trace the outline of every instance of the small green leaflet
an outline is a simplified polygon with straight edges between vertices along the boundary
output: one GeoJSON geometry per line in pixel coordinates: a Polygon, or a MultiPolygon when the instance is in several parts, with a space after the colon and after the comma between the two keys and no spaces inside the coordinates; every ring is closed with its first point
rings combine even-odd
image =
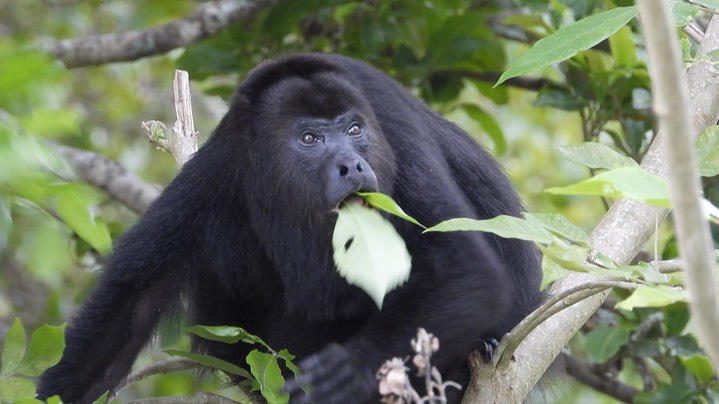
{"type": "Polygon", "coordinates": [[[446,220],[426,230],[425,232],[477,231],[481,231],[496,234],[504,238],[516,238],[544,244],[552,243],[553,235],[540,224],[516,217],[505,215],[500,215],[490,219],[480,220],[465,218],[458,218],[446,220]]]}
{"type": "Polygon", "coordinates": [[[0,353],[0,367],[1,375],[8,375],[16,370],[25,354],[27,344],[25,330],[20,319],[16,318],[12,325],[6,333],[2,351],[0,353]]]}
{"type": "Polygon", "coordinates": [[[240,376],[244,378],[252,380],[253,378],[251,374],[247,370],[236,365],[218,358],[209,355],[199,354],[178,350],[172,349],[163,351],[172,356],[177,356],[192,360],[202,365],[221,370],[227,373],[240,376]]]}
{"type": "Polygon", "coordinates": [[[555,187],[544,190],[545,192],[562,195],[599,195],[611,198],[626,198],[667,208],[670,206],[668,186],[666,180],[651,173],[639,167],[624,167],[604,172],[581,182],[563,187],[555,187]]]}
{"type": "Polygon", "coordinates": [[[660,307],[667,306],[675,302],[684,301],[684,294],[682,290],[673,287],[661,285],[654,286],[650,285],[640,285],[628,298],[618,303],[615,308],[626,310],[631,310],[637,307],[660,307]]]}
{"type": "Polygon", "coordinates": [[[218,326],[196,325],[188,328],[187,331],[208,340],[222,342],[232,344],[242,341],[242,342],[252,344],[258,343],[269,349],[271,348],[260,338],[248,332],[241,327],[231,326],[218,326]]]}
{"type": "Polygon", "coordinates": [[[564,155],[564,157],[574,162],[585,165],[591,168],[614,169],[624,167],[638,167],[638,164],[630,158],[621,154],[607,146],[596,142],[585,142],[583,143],[566,146],[558,148],[558,151],[564,155]]]}
{"type": "Polygon", "coordinates": [[[402,208],[389,196],[381,193],[369,192],[359,192],[356,194],[360,196],[364,199],[373,207],[384,211],[406,220],[425,229],[427,228],[415,219],[404,212],[402,208]]]}
{"type": "Polygon", "coordinates": [[[585,343],[587,353],[592,360],[598,363],[603,363],[616,354],[625,344],[629,342],[630,336],[629,331],[616,326],[602,326],[596,328],[585,336],[585,343]]]}
{"type": "Polygon", "coordinates": [[[275,355],[254,350],[247,355],[246,361],[250,366],[252,374],[255,377],[253,385],[261,391],[262,396],[266,398],[269,403],[278,404],[283,404],[289,402],[289,393],[283,392],[282,388],[285,382],[276,356],[275,355]]]}
{"type": "Polygon", "coordinates": [[[697,159],[699,163],[700,175],[707,177],[711,177],[719,175],[719,126],[712,126],[704,129],[700,134],[695,143],[695,149],[697,153],[697,159]]]}
{"type": "Polygon", "coordinates": [[[568,59],[580,52],[590,48],[611,36],[630,21],[638,13],[635,6],[629,7],[619,7],[585,18],[558,30],[554,33],[538,41],[526,54],[515,60],[501,76],[495,86],[511,78],[525,74],[531,71],[557,63],[568,59]]]}
{"type": "Polygon", "coordinates": [[[380,309],[386,294],[403,283],[409,278],[411,266],[411,259],[404,242],[391,224],[381,216],[379,212],[353,203],[342,205],[335,227],[332,242],[334,253],[334,260],[339,274],[346,279],[348,283],[360,287],[371,297],[380,309]]]}

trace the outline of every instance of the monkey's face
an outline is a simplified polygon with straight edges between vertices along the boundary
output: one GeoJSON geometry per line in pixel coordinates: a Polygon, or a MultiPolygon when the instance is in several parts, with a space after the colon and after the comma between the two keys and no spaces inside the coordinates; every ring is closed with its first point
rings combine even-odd
{"type": "Polygon", "coordinates": [[[256,109],[251,147],[256,148],[253,156],[264,156],[262,160],[253,160],[252,175],[262,177],[268,203],[276,208],[279,215],[293,215],[328,220],[334,217],[339,206],[356,192],[389,192],[393,179],[393,166],[389,170],[386,165],[394,160],[389,147],[382,147],[386,142],[366,101],[356,93],[356,89],[328,74],[322,81],[294,78],[276,83],[260,101],[261,107],[256,109]]]}

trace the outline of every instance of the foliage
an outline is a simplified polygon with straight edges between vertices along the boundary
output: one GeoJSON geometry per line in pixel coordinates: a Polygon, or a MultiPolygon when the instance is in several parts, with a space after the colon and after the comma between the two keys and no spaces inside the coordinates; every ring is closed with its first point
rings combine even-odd
{"type": "Polygon", "coordinates": [[[291,361],[296,357],[284,349],[277,351],[273,350],[265,341],[239,327],[217,326],[197,326],[189,327],[188,331],[201,337],[209,340],[232,344],[240,342],[260,345],[269,352],[264,352],[254,349],[248,354],[246,360],[250,368],[251,375],[245,370],[216,358],[194,354],[187,352],[171,351],[171,354],[183,356],[192,359],[211,367],[226,371],[229,369],[229,373],[244,377],[251,384],[251,391],[260,391],[262,395],[269,403],[288,403],[289,395],[281,390],[285,380],[277,359],[281,359],[287,369],[297,376],[299,371],[298,367],[291,361]]]}
{"type": "MultiPolygon", "coordinates": [[[[237,82],[266,57],[288,52],[333,51],[366,60],[401,81],[411,91],[473,134],[502,160],[533,213],[520,218],[501,217],[480,221],[456,218],[426,231],[483,231],[537,242],[544,255],[544,286],[573,271],[597,274],[636,285],[634,291],[614,290],[609,300],[568,347],[570,354],[588,361],[601,374],[642,391],[634,399],[638,403],[719,402],[719,388],[714,369],[694,338],[684,294],[682,272],[662,272],[657,261],[678,257],[671,228],[661,226],[645,257],[630,265],[619,265],[591,250],[588,234],[612,199],[622,197],[668,206],[665,182],[637,167],[654,137],[655,124],[643,45],[631,0],[412,1],[286,0],[261,11],[250,23],[239,23],[211,38],[168,55],[112,66],[68,70],[31,47],[47,40],[155,26],[185,16],[197,4],[165,0],[149,2],[51,2],[31,0],[20,5],[0,4],[0,33],[0,70],[0,265],[7,270],[0,273],[0,335],[4,335],[0,389],[0,401],[33,402],[34,376],[58,359],[62,328],[41,325],[68,318],[86,291],[111,244],[137,217],[101,191],[82,182],[53,151],[54,142],[94,151],[117,160],[148,181],[165,185],[175,173],[172,158],[152,151],[140,135],[139,122],[150,119],[172,122],[171,78],[174,67],[188,69],[195,88],[196,127],[207,135],[223,110],[218,96],[228,98],[237,82]],[[28,343],[17,313],[34,332],[28,343]]],[[[289,352],[272,350],[262,340],[236,327],[191,327],[197,336],[223,342],[260,344],[240,365],[188,352],[185,339],[165,351],[240,376],[271,402],[285,402],[278,393],[284,364],[290,372],[296,371],[289,352]]],[[[715,127],[704,130],[696,142],[706,199],[713,205],[719,204],[719,130],[715,127]]],[[[189,375],[162,375],[129,387],[121,398],[190,394],[189,375]]],[[[706,9],[719,8],[716,1],[675,1],[673,9],[678,27],[695,20],[706,9]]],[[[573,385],[558,393],[557,402],[607,401],[585,386],[573,385]]],[[[374,207],[402,216],[398,207],[376,195],[363,195],[374,207]]],[[[208,380],[202,387],[234,397],[221,378],[208,380]]],[[[696,45],[685,38],[686,59],[693,64],[696,45]]],[[[155,351],[141,359],[144,364],[165,356],[155,351]]]]}
{"type": "MultiPolygon", "coordinates": [[[[40,375],[43,371],[56,363],[60,360],[64,346],[64,326],[56,327],[44,325],[35,330],[31,335],[29,343],[26,339],[25,329],[20,319],[16,318],[6,334],[0,359],[0,401],[7,402],[20,402],[24,403],[41,402],[35,399],[35,384],[31,378],[40,375]]],[[[47,402],[60,403],[56,397],[47,402]]]]}

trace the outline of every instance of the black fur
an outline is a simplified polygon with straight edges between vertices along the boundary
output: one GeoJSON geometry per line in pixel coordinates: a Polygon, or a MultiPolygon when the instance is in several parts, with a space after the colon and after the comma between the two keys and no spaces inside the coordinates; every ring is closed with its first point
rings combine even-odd
{"type": "MultiPolygon", "coordinates": [[[[353,190],[376,190],[391,195],[408,213],[427,226],[455,217],[490,218],[500,214],[519,215],[522,208],[516,193],[493,158],[462,130],[429,109],[381,72],[361,62],[334,55],[302,55],[265,62],[251,72],[234,97],[229,110],[214,133],[134,227],[120,239],[94,291],[67,329],[65,353],[60,363],[42,375],[39,391],[41,399],[58,393],[65,402],[87,403],[113,387],[128,373],[139,351],[149,340],[160,317],[187,302],[191,324],[242,326],[277,349],[286,348],[302,360],[303,382],[315,386],[310,400],[319,403],[366,402],[377,399],[376,371],[387,358],[410,356],[410,341],[420,326],[439,337],[440,347],[432,362],[444,373],[467,382],[466,357],[480,339],[499,339],[539,303],[540,268],[538,254],[530,243],[473,232],[421,234],[421,228],[397,218],[389,218],[406,243],[413,260],[410,281],[387,295],[381,312],[363,291],[346,283],[335,271],[330,242],[336,214],[331,211],[353,190]],[[360,136],[345,135],[353,123],[363,128],[360,136]],[[301,144],[305,133],[317,136],[315,144],[301,144]]],[[[243,366],[250,347],[195,340],[194,348],[243,366]]],[[[297,391],[299,382],[288,382],[294,401],[308,400],[297,391]]]]}

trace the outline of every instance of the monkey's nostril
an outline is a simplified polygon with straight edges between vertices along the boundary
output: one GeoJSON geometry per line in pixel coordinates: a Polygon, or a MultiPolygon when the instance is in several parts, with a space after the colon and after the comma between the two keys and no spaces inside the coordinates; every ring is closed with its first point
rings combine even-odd
{"type": "Polygon", "coordinates": [[[346,165],[342,165],[340,168],[339,174],[343,177],[347,175],[349,171],[348,167],[346,165]]]}
{"type": "Polygon", "coordinates": [[[358,162],[356,166],[358,172],[362,172],[363,170],[362,165],[358,162]]]}

